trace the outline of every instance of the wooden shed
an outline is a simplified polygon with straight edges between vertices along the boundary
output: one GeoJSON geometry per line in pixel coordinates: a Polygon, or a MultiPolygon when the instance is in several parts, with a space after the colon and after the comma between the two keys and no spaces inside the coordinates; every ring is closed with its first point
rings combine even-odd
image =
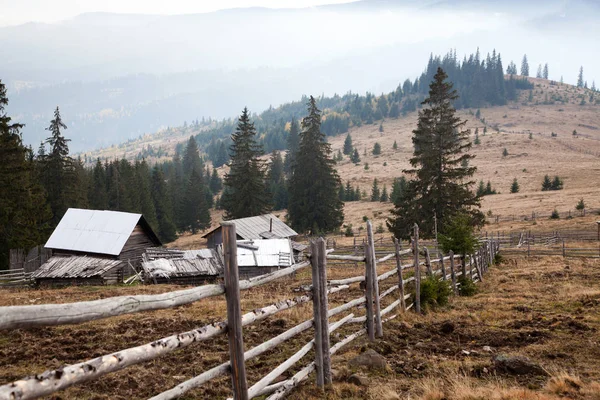
{"type": "Polygon", "coordinates": [[[113,211],[92,210],[69,208],[45,245],[45,249],[52,249],[53,257],[40,267],[39,272],[35,274],[36,281],[49,283],[53,280],[62,284],[104,284],[121,282],[124,276],[132,275],[140,268],[142,257],[147,248],[161,246],[160,241],[142,215],[138,214],[113,211]]]}
{"type": "MultiPolygon", "coordinates": [[[[276,216],[272,214],[263,215],[231,220],[236,226],[236,234],[238,240],[270,239],[274,238],[285,239],[294,237],[299,234],[287,225],[276,216]]],[[[203,235],[202,237],[207,239],[207,246],[210,248],[215,248],[223,242],[222,235],[222,226],[217,226],[203,235]]]]}
{"type": "Polygon", "coordinates": [[[145,283],[166,283],[194,285],[215,281],[223,274],[223,255],[219,253],[219,249],[182,250],[172,249],[152,248],[147,250],[142,263],[143,274],[145,283]]]}

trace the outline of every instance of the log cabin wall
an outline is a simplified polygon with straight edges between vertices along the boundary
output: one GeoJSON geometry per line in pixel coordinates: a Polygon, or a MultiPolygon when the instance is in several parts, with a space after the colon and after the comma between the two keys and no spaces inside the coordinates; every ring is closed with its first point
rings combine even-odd
{"type": "MultiPolygon", "coordinates": [[[[142,255],[146,250],[147,248],[156,246],[161,244],[155,241],[141,224],[138,223],[133,230],[131,234],[118,257],[118,259],[125,261],[129,260],[131,264],[135,269],[139,269],[141,262],[142,255]]],[[[123,272],[123,276],[129,276],[135,273],[126,262],[123,272]]]]}

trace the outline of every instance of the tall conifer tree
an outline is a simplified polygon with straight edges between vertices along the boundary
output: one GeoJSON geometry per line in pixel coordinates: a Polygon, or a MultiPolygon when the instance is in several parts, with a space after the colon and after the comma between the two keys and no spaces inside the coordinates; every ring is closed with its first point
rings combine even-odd
{"type": "Polygon", "coordinates": [[[258,144],[256,137],[257,133],[254,125],[250,120],[248,109],[245,107],[238,121],[238,126],[232,137],[233,144],[230,148],[230,171],[225,175],[224,185],[227,189],[222,193],[221,203],[224,210],[226,219],[235,219],[264,214],[269,211],[270,195],[266,187],[264,162],[259,159],[262,154],[262,146],[258,144]]]}
{"type": "Polygon", "coordinates": [[[429,96],[422,104],[427,107],[419,112],[418,126],[413,132],[414,153],[410,161],[412,169],[403,172],[413,175],[406,188],[396,199],[392,217],[388,219],[388,227],[398,238],[407,238],[414,223],[419,225],[424,236],[432,235],[434,230],[433,215],[436,215],[442,226],[458,214],[466,213],[470,215],[473,224],[478,225],[483,223],[484,216],[479,210],[479,200],[469,187],[474,183],[471,179],[476,169],[468,165],[473,156],[468,153],[471,147],[469,136],[470,132],[465,127],[466,122],[456,116],[456,111],[452,104],[457,98],[456,91],[452,89],[452,84],[446,81],[448,75],[439,67],[430,88],[429,96]]]}
{"type": "Polygon", "coordinates": [[[341,181],[335,169],[335,162],[331,157],[331,148],[320,128],[321,124],[321,112],[317,107],[315,98],[311,96],[308,103],[308,116],[303,119],[298,156],[292,170],[289,188],[288,218],[293,228],[300,232],[310,232],[314,234],[334,230],[340,227],[343,221],[343,202],[339,201],[338,192],[341,181]]]}
{"type": "Polygon", "coordinates": [[[0,270],[8,268],[8,258],[9,250],[13,248],[22,248],[29,249],[45,241],[49,232],[49,221],[52,215],[46,201],[46,194],[39,181],[30,150],[23,144],[20,130],[23,125],[11,122],[11,118],[5,113],[5,107],[8,103],[5,86],[0,80],[0,270]]]}
{"type": "Polygon", "coordinates": [[[156,216],[158,228],[157,232],[161,240],[165,243],[171,242],[176,239],[176,228],[173,222],[173,210],[163,172],[158,166],[155,166],[152,173],[151,192],[154,205],[156,212],[156,216]]]}

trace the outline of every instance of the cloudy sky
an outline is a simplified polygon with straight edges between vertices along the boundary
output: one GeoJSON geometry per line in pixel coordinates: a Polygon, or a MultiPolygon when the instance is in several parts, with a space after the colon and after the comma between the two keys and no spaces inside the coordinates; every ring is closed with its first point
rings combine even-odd
{"type": "Polygon", "coordinates": [[[292,8],[308,7],[323,4],[346,3],[353,0],[213,0],[209,1],[205,0],[94,0],[57,0],[53,1],[43,0],[0,0],[0,26],[15,25],[33,21],[50,23],[70,18],[82,13],[93,12],[133,13],[156,14],[180,14],[209,12],[222,9],[246,7],[292,8]]]}

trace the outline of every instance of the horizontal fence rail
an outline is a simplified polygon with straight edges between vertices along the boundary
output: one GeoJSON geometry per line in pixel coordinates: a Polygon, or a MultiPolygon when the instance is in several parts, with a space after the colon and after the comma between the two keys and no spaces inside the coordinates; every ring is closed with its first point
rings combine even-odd
{"type": "MultiPolygon", "coordinates": [[[[357,338],[366,335],[372,340],[383,335],[383,324],[396,317],[394,311],[420,310],[419,283],[423,274],[447,280],[456,294],[460,284],[456,279],[464,275],[481,282],[501,244],[495,239],[481,240],[479,249],[472,255],[437,255],[433,260],[427,247],[418,238],[418,226],[414,227],[414,239],[409,249],[403,249],[397,240],[376,249],[370,220],[367,225],[368,237],[359,255],[354,248],[342,250],[342,255],[327,249],[327,243],[322,239],[312,242],[308,261],[265,275],[241,281],[235,275],[226,277],[226,285],[210,285],[156,295],[122,296],[99,300],[64,304],[0,307],[0,329],[11,329],[74,324],[144,311],[165,309],[195,302],[210,297],[226,294],[228,321],[224,320],[113,353],[25,378],[0,386],[0,399],[31,399],[38,398],[128,367],[161,357],[198,342],[203,342],[219,335],[229,333],[229,360],[153,397],[160,400],[178,398],[220,376],[231,374],[234,399],[241,400],[266,395],[270,399],[280,399],[309,377],[312,372],[316,372],[318,387],[331,382],[331,365],[330,356],[357,338]],[[232,280],[237,292],[269,283],[292,274],[308,266],[312,267],[312,286],[305,294],[279,301],[242,315],[239,311],[239,297],[225,288],[232,280]],[[266,319],[278,313],[308,303],[313,303],[313,317],[244,352],[242,328],[266,319]],[[246,362],[308,331],[314,331],[314,337],[287,359],[250,386],[245,375],[246,362]],[[327,280],[327,272],[330,262],[347,261],[364,264],[364,274],[343,279],[327,280]],[[349,289],[351,284],[359,284],[365,295],[348,301],[336,307],[329,307],[329,297],[349,289]],[[312,352],[315,358],[289,379],[273,383],[283,374],[312,352]],[[364,326],[333,344],[330,333],[343,327],[348,328],[357,324],[364,326]],[[390,286],[380,292],[380,284],[394,278],[390,286]],[[364,310],[364,315],[354,315],[360,310],[364,310]],[[334,322],[329,319],[333,317],[340,318],[334,322]]],[[[228,268],[237,271],[237,258],[235,254],[235,225],[223,224],[224,237],[230,238],[224,245],[228,268]]]]}

